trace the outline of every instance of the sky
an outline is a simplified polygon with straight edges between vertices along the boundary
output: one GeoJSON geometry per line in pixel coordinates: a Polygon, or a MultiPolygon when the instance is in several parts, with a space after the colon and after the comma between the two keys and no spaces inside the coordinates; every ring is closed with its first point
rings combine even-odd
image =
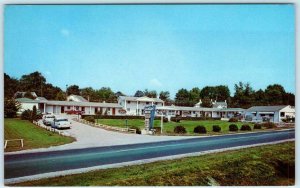
{"type": "Polygon", "coordinates": [[[233,96],[234,90],[234,85],[240,81],[250,83],[254,90],[265,89],[268,85],[277,83],[283,85],[287,92],[295,92],[295,7],[291,4],[275,5],[277,4],[209,5],[6,5],[4,11],[4,72],[13,77],[19,78],[23,75],[36,71],[42,72],[48,82],[65,90],[66,86],[76,84],[81,88],[90,86],[97,90],[103,87],[109,87],[114,91],[121,91],[128,95],[134,95],[136,90],[144,90],[169,91],[172,98],[180,88],[192,89],[194,87],[202,88],[206,86],[227,85],[233,96]]]}

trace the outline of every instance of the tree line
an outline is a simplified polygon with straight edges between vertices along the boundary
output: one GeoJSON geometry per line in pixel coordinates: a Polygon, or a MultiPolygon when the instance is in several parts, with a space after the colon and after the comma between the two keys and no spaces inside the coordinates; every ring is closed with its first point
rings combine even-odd
{"type": "MultiPolygon", "coordinates": [[[[256,91],[247,83],[240,82],[235,84],[233,97],[231,94],[227,85],[209,86],[203,87],[202,89],[195,87],[190,90],[183,88],[178,90],[174,99],[170,99],[170,91],[162,91],[158,93],[154,90],[137,90],[133,96],[138,97],[146,96],[153,98],[159,98],[165,101],[165,105],[188,106],[194,106],[201,99],[203,107],[212,107],[211,100],[223,101],[227,100],[228,107],[248,108],[252,106],[271,105],[295,105],[295,95],[285,91],[284,87],[278,84],[269,85],[264,90],[260,89],[256,91]]],[[[19,79],[11,77],[4,72],[4,97],[7,99],[13,98],[15,93],[18,91],[26,92],[25,97],[34,98],[29,92],[35,92],[38,96],[43,97],[49,100],[66,100],[66,96],[73,94],[82,96],[92,102],[117,102],[117,97],[126,95],[120,91],[114,92],[108,87],[103,87],[99,89],[95,89],[91,87],[80,88],[78,85],[70,85],[65,92],[62,89],[47,82],[45,77],[41,73],[37,71],[23,76],[19,79]]]]}

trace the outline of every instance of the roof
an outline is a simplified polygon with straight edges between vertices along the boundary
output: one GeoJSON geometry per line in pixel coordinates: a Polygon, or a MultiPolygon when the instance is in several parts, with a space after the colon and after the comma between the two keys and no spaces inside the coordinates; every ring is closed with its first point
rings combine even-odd
{"type": "Polygon", "coordinates": [[[123,96],[119,96],[119,98],[123,99],[121,100],[132,101],[139,101],[154,102],[164,102],[164,101],[158,98],[151,98],[146,96],[140,97],[123,96]]]}
{"type": "Polygon", "coordinates": [[[118,108],[122,108],[122,106],[117,103],[105,103],[89,102],[84,102],[68,101],[44,101],[45,104],[51,105],[55,105],[70,106],[79,106],[90,107],[88,106],[95,107],[107,107],[118,108]]]}
{"type": "Polygon", "coordinates": [[[38,97],[34,100],[45,101],[47,101],[47,99],[43,97],[38,97]]]}
{"type": "Polygon", "coordinates": [[[255,106],[251,107],[245,111],[249,112],[273,112],[278,111],[288,106],[289,105],[282,105],[278,106],[255,106]]]}
{"type": "Polygon", "coordinates": [[[38,103],[40,102],[29,98],[17,98],[16,101],[23,103],[38,103]]]}
{"type": "Polygon", "coordinates": [[[72,94],[73,95],[71,95],[67,97],[71,97],[71,96],[75,98],[81,102],[88,102],[88,100],[87,100],[81,96],[72,94]]]}
{"type": "Polygon", "coordinates": [[[158,110],[173,110],[190,111],[245,111],[245,109],[239,108],[227,108],[223,109],[215,108],[209,108],[195,107],[191,107],[175,106],[164,106],[162,107],[157,107],[158,110]]]}

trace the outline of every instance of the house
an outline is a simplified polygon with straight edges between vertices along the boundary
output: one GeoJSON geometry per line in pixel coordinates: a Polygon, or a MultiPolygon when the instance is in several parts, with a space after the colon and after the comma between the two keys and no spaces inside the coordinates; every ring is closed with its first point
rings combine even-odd
{"type": "Polygon", "coordinates": [[[260,122],[267,121],[278,123],[283,122],[282,120],[288,118],[295,118],[295,108],[289,105],[282,105],[280,106],[254,106],[246,110],[245,115],[245,120],[248,121],[260,122]]]}
{"type": "Polygon", "coordinates": [[[74,94],[70,95],[67,97],[67,101],[83,102],[88,102],[88,100],[87,100],[81,96],[77,95],[72,95],[74,94]]]}
{"type": "Polygon", "coordinates": [[[213,108],[195,107],[191,107],[177,106],[171,105],[173,106],[167,106],[157,107],[158,112],[158,116],[162,114],[168,117],[173,117],[177,116],[184,117],[202,117],[221,118],[230,118],[236,116],[242,115],[243,114],[245,110],[241,108],[213,108]]]}
{"type": "MultiPolygon", "coordinates": [[[[226,99],[224,102],[220,101],[215,101],[217,100],[213,101],[211,99],[212,107],[215,108],[227,108],[227,104],[226,99]]],[[[201,106],[202,104],[201,98],[198,103],[196,103],[194,107],[199,107],[199,108],[203,106],[201,106]]]]}
{"type": "Polygon", "coordinates": [[[19,113],[23,112],[23,111],[28,109],[32,110],[33,106],[36,106],[39,111],[43,113],[49,113],[58,114],[67,113],[73,111],[78,111],[83,112],[83,114],[93,115],[101,113],[103,114],[112,115],[124,115],[123,111],[122,106],[116,103],[109,103],[87,102],[65,101],[46,100],[34,99],[36,100],[25,98],[17,98],[19,99],[15,99],[21,104],[21,110],[20,108],[19,113]]]}
{"type": "Polygon", "coordinates": [[[126,112],[127,115],[143,115],[144,113],[144,107],[147,106],[152,105],[156,105],[156,107],[160,107],[164,106],[164,101],[160,99],[156,98],[150,98],[146,96],[140,97],[123,96],[119,96],[118,99],[118,104],[124,108],[126,112]]]}

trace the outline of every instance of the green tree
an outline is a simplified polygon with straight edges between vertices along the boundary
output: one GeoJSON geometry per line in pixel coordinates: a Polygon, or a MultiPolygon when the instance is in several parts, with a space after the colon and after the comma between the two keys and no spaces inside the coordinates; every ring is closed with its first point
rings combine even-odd
{"type": "Polygon", "coordinates": [[[37,110],[36,105],[34,105],[32,110],[31,117],[31,121],[36,121],[37,119],[37,110]]]}
{"type": "Polygon", "coordinates": [[[101,89],[97,90],[96,91],[97,97],[99,98],[100,102],[104,102],[102,101],[109,102],[117,102],[117,97],[116,97],[114,92],[108,87],[102,87],[101,89]]]}
{"type": "Polygon", "coordinates": [[[216,88],[211,86],[207,86],[203,88],[200,93],[200,98],[204,99],[206,97],[210,99],[216,99],[217,97],[217,93],[216,95],[217,91],[216,93],[216,88]]]}
{"type": "Polygon", "coordinates": [[[73,94],[74,95],[80,95],[80,90],[78,85],[72,85],[68,87],[66,93],[67,91],[67,94],[68,96],[73,94]]]}
{"type": "Polygon", "coordinates": [[[81,96],[85,98],[86,99],[87,99],[92,102],[96,102],[100,100],[100,97],[98,97],[97,92],[91,87],[85,87],[87,88],[80,89],[80,92],[81,96]]]}
{"type": "Polygon", "coordinates": [[[207,98],[209,97],[204,97],[202,100],[201,108],[202,107],[211,108],[212,107],[212,103],[211,99],[207,98]]]}
{"type": "Polygon", "coordinates": [[[183,88],[179,90],[178,91],[175,96],[175,105],[182,106],[193,106],[193,104],[189,102],[190,95],[189,91],[186,89],[183,88]]]}
{"type": "Polygon", "coordinates": [[[145,96],[144,92],[140,90],[137,90],[134,95],[134,97],[141,97],[145,96]]]}
{"type": "Polygon", "coordinates": [[[237,84],[235,84],[235,93],[233,98],[232,99],[232,106],[235,107],[247,108],[252,107],[255,101],[255,92],[252,88],[249,83],[243,84],[245,83],[240,82],[237,84]]]}
{"type": "Polygon", "coordinates": [[[21,104],[12,98],[10,99],[4,99],[4,117],[7,118],[15,118],[19,109],[21,108],[21,104]]]}
{"type": "Polygon", "coordinates": [[[32,93],[28,91],[24,94],[24,98],[35,99],[35,97],[31,94],[32,93]]]}
{"type": "Polygon", "coordinates": [[[14,95],[18,90],[19,92],[20,88],[19,81],[17,79],[13,78],[12,78],[8,75],[5,73],[4,74],[4,98],[8,98],[7,99],[14,97],[14,95]]]}
{"type": "Polygon", "coordinates": [[[147,88],[144,92],[145,96],[152,98],[157,98],[157,92],[154,90],[152,90],[148,91],[147,88]]]}
{"type": "Polygon", "coordinates": [[[170,95],[169,91],[161,91],[159,95],[159,98],[164,101],[166,102],[170,100],[170,95]]]}
{"type": "Polygon", "coordinates": [[[36,71],[36,72],[31,73],[27,75],[23,75],[20,80],[20,86],[22,91],[34,92],[39,96],[43,96],[44,90],[43,92],[43,87],[44,87],[46,83],[46,79],[45,78],[40,72],[36,71]]]}
{"type": "Polygon", "coordinates": [[[197,87],[194,88],[193,88],[189,91],[190,95],[189,98],[189,102],[194,105],[199,102],[201,90],[197,87]]]}
{"type": "Polygon", "coordinates": [[[59,91],[56,95],[55,100],[61,101],[65,101],[66,99],[66,95],[63,91],[59,91]]]}
{"type": "Polygon", "coordinates": [[[228,87],[229,86],[222,85],[218,85],[220,86],[216,86],[215,89],[216,95],[215,93],[216,97],[216,100],[220,101],[224,101],[229,99],[230,97],[230,91],[228,87]]]}
{"type": "Polygon", "coordinates": [[[267,98],[267,101],[269,105],[282,105],[284,100],[285,95],[286,93],[283,87],[284,86],[282,86],[278,84],[273,84],[275,85],[270,85],[265,89],[265,93],[267,98]]]}

